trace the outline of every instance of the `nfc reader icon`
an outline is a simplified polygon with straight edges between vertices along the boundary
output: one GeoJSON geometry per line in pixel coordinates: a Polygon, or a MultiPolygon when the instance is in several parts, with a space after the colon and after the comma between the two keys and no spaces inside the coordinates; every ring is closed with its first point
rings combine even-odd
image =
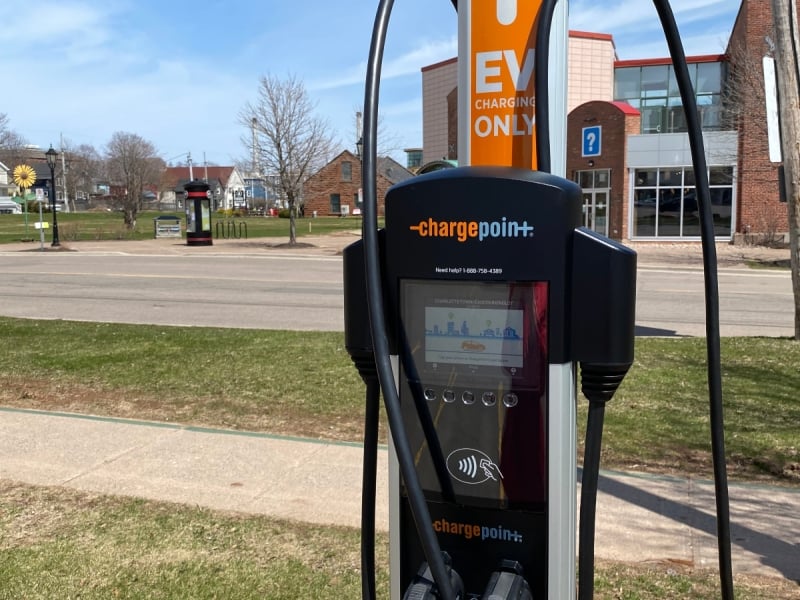
{"type": "Polygon", "coordinates": [[[483,483],[490,480],[497,481],[503,477],[498,465],[486,454],[479,450],[468,448],[462,448],[453,451],[448,456],[446,462],[448,470],[452,477],[462,483],[473,485],[483,483]]]}

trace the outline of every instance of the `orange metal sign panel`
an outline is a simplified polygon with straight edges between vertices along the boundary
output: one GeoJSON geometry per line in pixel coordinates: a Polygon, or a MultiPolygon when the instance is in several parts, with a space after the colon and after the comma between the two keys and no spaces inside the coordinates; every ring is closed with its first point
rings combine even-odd
{"type": "Polygon", "coordinates": [[[542,0],[523,1],[519,0],[471,1],[469,57],[470,64],[469,71],[469,164],[512,166],[535,169],[537,165],[535,145],[535,106],[534,79],[536,20],[542,0]]]}

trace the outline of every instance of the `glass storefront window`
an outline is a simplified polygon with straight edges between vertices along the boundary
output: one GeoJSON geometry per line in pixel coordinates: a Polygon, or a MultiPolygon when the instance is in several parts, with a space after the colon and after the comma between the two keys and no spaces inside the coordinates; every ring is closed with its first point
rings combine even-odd
{"type": "Polygon", "coordinates": [[[615,99],[621,100],[632,99],[638,100],[640,96],[640,67],[616,68],[615,75],[615,99]]]}
{"type": "Polygon", "coordinates": [[[650,66],[642,67],[641,80],[641,96],[645,98],[658,97],[666,97],[668,94],[668,65],[658,65],[656,66],[650,66]]]}
{"type": "Polygon", "coordinates": [[[598,189],[604,189],[609,188],[610,174],[610,169],[597,169],[593,170],[583,170],[575,172],[575,180],[583,190],[598,189]]]}
{"type": "Polygon", "coordinates": [[[633,237],[652,237],[655,233],[656,211],[657,202],[655,189],[637,189],[634,193],[634,210],[633,237]]]}
{"type": "MultiPolygon", "coordinates": [[[[615,70],[615,100],[625,101],[642,112],[641,133],[654,133],[683,132],[687,130],[685,118],[679,110],[671,110],[682,105],[674,70],[671,65],[650,65],[638,67],[621,67],[615,70]]],[[[700,107],[700,120],[702,128],[710,130],[720,129],[722,125],[721,114],[721,92],[726,71],[723,64],[718,62],[688,64],[689,75],[700,107]]]]}
{"type": "Polygon", "coordinates": [[[683,182],[682,183],[683,169],[659,169],[659,186],[681,187],[683,182]]]}
{"type": "Polygon", "coordinates": [[[658,194],[658,209],[657,232],[658,237],[675,237],[680,235],[681,215],[681,194],[680,189],[672,188],[665,189],[661,188],[658,194]]]}
{"type": "Polygon", "coordinates": [[[733,178],[733,171],[732,167],[710,167],[709,180],[710,185],[731,185],[733,178]]]}
{"type": "Polygon", "coordinates": [[[635,172],[635,183],[636,187],[647,186],[656,186],[658,181],[657,176],[658,172],[657,169],[637,169],[635,172]]]}
{"type": "Polygon", "coordinates": [[[666,98],[660,98],[658,99],[651,99],[645,100],[642,107],[640,107],[641,119],[641,127],[642,133],[663,133],[664,120],[663,115],[665,110],[666,98]]]}
{"type": "MultiPolygon", "coordinates": [[[[634,180],[632,222],[632,238],[679,238],[686,237],[695,238],[701,236],[698,200],[696,194],[694,173],[691,167],[682,168],[638,169],[634,171],[634,180]]],[[[715,236],[731,236],[732,227],[733,166],[716,167],[709,168],[709,180],[711,184],[711,201],[715,232],[715,236]]]]}
{"type": "Polygon", "coordinates": [[[695,88],[695,94],[720,94],[722,87],[722,81],[721,77],[722,73],[720,63],[716,62],[711,62],[707,63],[697,63],[697,82],[695,88]]]}
{"type": "Polygon", "coordinates": [[[732,207],[732,188],[727,187],[723,188],[711,188],[711,204],[714,223],[715,235],[725,235],[731,231],[732,207]]]}

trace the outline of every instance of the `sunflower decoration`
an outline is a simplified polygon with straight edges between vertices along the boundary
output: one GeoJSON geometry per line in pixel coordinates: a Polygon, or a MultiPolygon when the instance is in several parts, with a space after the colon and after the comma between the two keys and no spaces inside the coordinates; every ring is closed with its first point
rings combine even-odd
{"type": "Polygon", "coordinates": [[[32,186],[36,180],[36,173],[33,168],[25,164],[21,164],[16,167],[13,172],[13,178],[15,183],[21,188],[26,189],[32,186]]]}

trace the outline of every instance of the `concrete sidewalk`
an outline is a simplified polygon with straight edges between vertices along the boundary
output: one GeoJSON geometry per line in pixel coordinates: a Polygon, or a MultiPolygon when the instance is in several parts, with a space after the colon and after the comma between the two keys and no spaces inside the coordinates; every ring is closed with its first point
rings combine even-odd
{"type": "MultiPolygon", "coordinates": [[[[0,408],[0,479],[39,485],[60,486],[98,493],[140,497],[325,524],[359,527],[361,478],[361,446],[354,444],[333,443],[115,419],[0,408]]],[[[671,561],[714,569],[718,566],[713,484],[693,480],[604,472],[597,507],[596,557],[630,562],[671,561]]],[[[800,580],[800,490],[750,485],[730,485],[734,571],[800,580]]],[[[384,531],[388,525],[387,476],[387,450],[381,449],[378,485],[377,524],[384,531]]]]}

